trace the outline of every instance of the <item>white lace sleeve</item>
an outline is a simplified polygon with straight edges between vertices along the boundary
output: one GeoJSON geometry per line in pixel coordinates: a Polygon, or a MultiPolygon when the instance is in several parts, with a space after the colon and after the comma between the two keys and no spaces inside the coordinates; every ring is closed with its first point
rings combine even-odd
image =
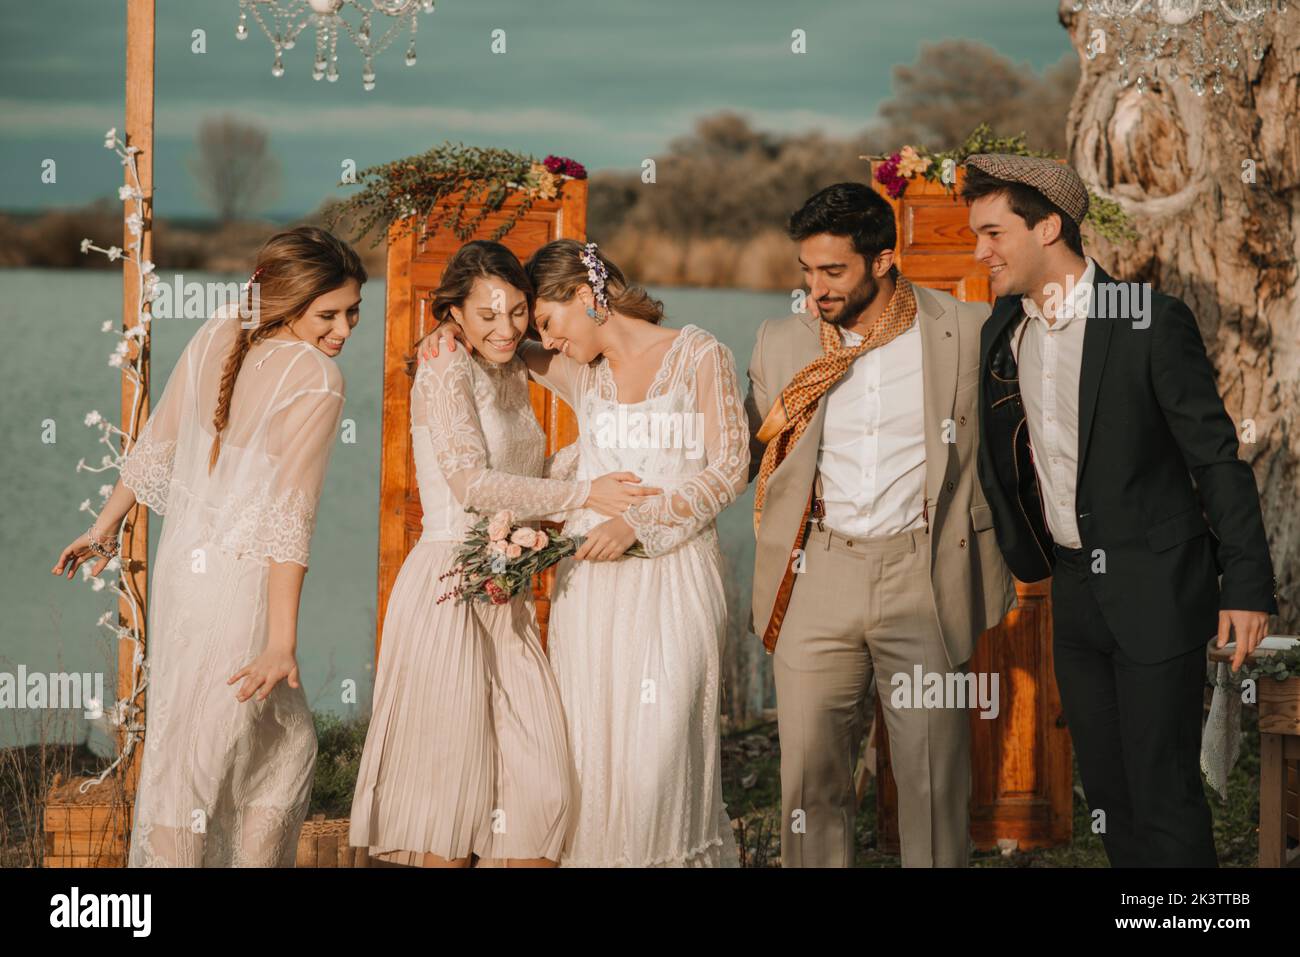
{"type": "Polygon", "coordinates": [[[136,499],[160,515],[166,514],[182,414],[186,404],[194,401],[195,362],[202,343],[213,334],[219,321],[225,318],[219,314],[209,318],[191,338],[169,376],[161,398],[151,411],[121,466],[120,479],[135,495],[136,499]]]}
{"type": "Polygon", "coordinates": [[[337,435],[345,400],[343,375],[333,362],[323,362],[320,383],[297,389],[272,411],[266,451],[272,463],[271,474],[235,513],[234,526],[226,530],[221,538],[242,553],[277,562],[293,562],[308,567],[310,544],[316,521],[320,493],[337,435]]]}
{"type": "Polygon", "coordinates": [[[190,339],[173,369],[158,403],[151,411],[121,466],[120,477],[123,485],[131,489],[137,500],[162,516],[167,512],[177,444],[185,409],[196,402],[199,358],[228,319],[227,311],[220,307],[204,323],[190,339]]]}
{"type": "Polygon", "coordinates": [[[543,476],[549,478],[571,480],[576,476],[580,455],[579,444],[575,442],[567,445],[546,459],[543,476]]]}
{"type": "MultiPolygon", "coordinates": [[[[134,493],[136,500],[160,515],[166,515],[168,498],[176,450],[176,422],[163,420],[164,404],[169,397],[165,393],[163,402],[149,417],[121,466],[120,479],[134,493]]],[[[175,372],[168,384],[168,390],[178,377],[175,372]]]]}
{"type": "Polygon", "coordinates": [[[472,360],[463,350],[447,351],[421,364],[417,373],[413,400],[422,403],[421,411],[438,465],[454,496],[466,508],[486,513],[508,508],[519,518],[543,517],[582,507],[590,492],[590,482],[517,475],[490,467],[474,388],[472,360]]]}
{"type": "Polygon", "coordinates": [[[648,556],[653,557],[665,553],[693,536],[709,523],[746,488],[749,462],[748,435],[734,359],[730,350],[709,336],[686,360],[695,364],[697,409],[703,416],[707,467],[667,495],[654,496],[624,511],[622,516],[635,531],[648,556]]]}

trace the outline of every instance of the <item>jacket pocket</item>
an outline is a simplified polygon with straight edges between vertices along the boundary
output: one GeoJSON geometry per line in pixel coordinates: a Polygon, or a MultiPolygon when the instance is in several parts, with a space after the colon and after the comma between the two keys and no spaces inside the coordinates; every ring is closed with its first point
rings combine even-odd
{"type": "Polygon", "coordinates": [[[986,504],[984,505],[973,505],[970,510],[972,529],[975,531],[983,531],[993,528],[993,519],[991,507],[986,504]]]}
{"type": "Polygon", "coordinates": [[[1146,536],[1149,547],[1155,552],[1161,552],[1206,533],[1208,527],[1199,508],[1195,507],[1163,520],[1148,528],[1146,536]]]}

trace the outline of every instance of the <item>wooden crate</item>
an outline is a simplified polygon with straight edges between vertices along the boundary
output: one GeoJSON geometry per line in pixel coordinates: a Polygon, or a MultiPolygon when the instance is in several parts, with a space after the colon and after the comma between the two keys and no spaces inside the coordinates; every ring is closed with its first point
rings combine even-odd
{"type": "Polygon", "coordinates": [[[299,868],[367,868],[372,867],[367,848],[349,846],[348,839],[350,822],[348,818],[326,819],[323,814],[317,814],[304,823],[299,838],[295,866],[299,868]]]}
{"type": "Polygon", "coordinates": [[[1259,713],[1259,732],[1300,736],[1300,677],[1292,677],[1282,682],[1266,676],[1258,679],[1256,684],[1259,713]]]}
{"type": "Polygon", "coordinates": [[[126,863],[133,806],[130,799],[122,795],[115,780],[110,778],[81,792],[80,785],[90,778],[78,777],[66,781],[56,774],[47,799],[44,820],[45,848],[43,867],[124,867],[126,863]]]}
{"type": "MultiPolygon", "coordinates": [[[[1300,677],[1292,677],[1282,682],[1264,676],[1257,681],[1257,701],[1259,712],[1259,731],[1264,734],[1300,736],[1300,677]]],[[[1284,805],[1286,832],[1293,841],[1300,842],[1300,762],[1283,758],[1282,773],[1285,790],[1282,800],[1284,805]]]]}

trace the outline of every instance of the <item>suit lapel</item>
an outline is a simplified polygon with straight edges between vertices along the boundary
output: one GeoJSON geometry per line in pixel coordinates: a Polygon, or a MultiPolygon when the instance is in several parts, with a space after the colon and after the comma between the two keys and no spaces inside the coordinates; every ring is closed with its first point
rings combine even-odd
{"type": "Polygon", "coordinates": [[[1009,326],[1023,318],[1024,314],[1019,296],[1009,296],[996,299],[991,314],[982,331],[982,344],[981,369],[988,369],[990,357],[994,347],[1009,326]]]}
{"type": "Polygon", "coordinates": [[[1111,317],[1096,317],[1103,284],[1114,281],[1097,265],[1094,271],[1094,281],[1087,325],[1085,329],[1079,380],[1078,468],[1076,478],[1076,486],[1081,482],[1092,428],[1099,389],[1114,321],[1111,317]]]}
{"type": "MultiPolygon", "coordinates": [[[[794,478],[796,488],[810,489],[820,446],[828,396],[822,396],[818,402],[808,426],[772,476],[772,481],[776,480],[778,474],[784,473],[794,478]]],[[[822,355],[820,336],[820,321],[804,313],[799,320],[808,328],[808,334],[799,336],[791,351],[790,362],[790,379],[799,370],[810,364],[822,355]]],[[[806,490],[800,493],[806,497],[798,503],[801,510],[808,494],[806,490]]]]}
{"type": "Polygon", "coordinates": [[[945,422],[953,417],[960,350],[959,331],[954,308],[914,284],[917,300],[917,319],[922,345],[926,464],[926,496],[928,501],[937,501],[947,470],[950,445],[944,441],[945,422]]]}

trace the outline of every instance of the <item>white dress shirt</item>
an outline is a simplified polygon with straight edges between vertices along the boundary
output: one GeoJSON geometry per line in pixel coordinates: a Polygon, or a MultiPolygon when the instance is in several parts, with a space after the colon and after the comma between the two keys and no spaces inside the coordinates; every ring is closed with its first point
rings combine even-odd
{"type": "MultiPolygon", "coordinates": [[[[923,526],[926,467],[922,348],[918,317],[907,330],[883,346],[868,351],[854,360],[846,374],[829,389],[818,460],[822,481],[826,526],[846,536],[864,538],[883,537],[923,526]]],[[[861,335],[840,329],[844,345],[857,345],[862,339],[861,335]]]]}
{"type": "Polygon", "coordinates": [[[1064,289],[1056,298],[1061,303],[1052,325],[1029,296],[1021,299],[1026,315],[1012,337],[1012,348],[1018,364],[1020,390],[1026,413],[1034,465],[1040,485],[1047,525],[1056,543],[1071,548],[1082,547],[1075,510],[1079,444],[1079,385],[1085,329],[1093,292],[1095,262],[1086,257],[1087,267],[1072,289],[1064,289]]]}

